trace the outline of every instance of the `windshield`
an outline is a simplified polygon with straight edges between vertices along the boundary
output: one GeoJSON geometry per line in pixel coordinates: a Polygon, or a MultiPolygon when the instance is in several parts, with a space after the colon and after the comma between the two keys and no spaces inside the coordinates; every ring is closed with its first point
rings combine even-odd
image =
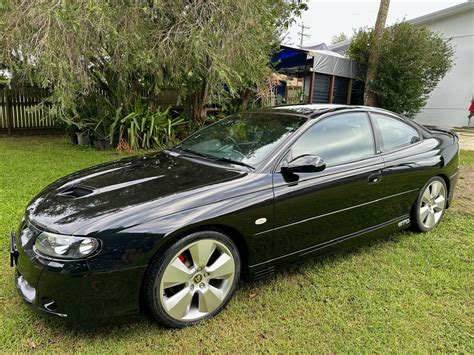
{"type": "Polygon", "coordinates": [[[203,129],[186,139],[175,148],[190,151],[203,155],[214,157],[218,159],[226,159],[252,166],[258,165],[276,146],[284,140],[302,125],[307,120],[303,117],[270,113],[245,113],[233,115],[203,129]]]}

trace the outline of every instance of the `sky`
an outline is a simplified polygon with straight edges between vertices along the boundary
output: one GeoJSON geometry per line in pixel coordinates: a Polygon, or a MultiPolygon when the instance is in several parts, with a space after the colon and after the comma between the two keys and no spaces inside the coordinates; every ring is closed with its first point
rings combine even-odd
{"type": "MultiPolygon", "coordinates": [[[[303,22],[305,26],[309,26],[311,29],[305,29],[305,33],[309,33],[310,37],[304,39],[304,45],[309,46],[323,42],[330,44],[333,36],[343,33],[350,37],[353,33],[355,29],[366,26],[373,27],[375,23],[380,0],[366,0],[362,1],[352,0],[308,0],[309,9],[303,14],[301,19],[297,19],[297,23],[303,22]]],[[[391,0],[387,22],[387,26],[403,19],[412,19],[433,12],[464,2],[466,0],[391,0]]],[[[298,33],[302,30],[294,25],[290,30],[287,37],[284,41],[286,44],[299,45],[300,41],[298,33]]]]}

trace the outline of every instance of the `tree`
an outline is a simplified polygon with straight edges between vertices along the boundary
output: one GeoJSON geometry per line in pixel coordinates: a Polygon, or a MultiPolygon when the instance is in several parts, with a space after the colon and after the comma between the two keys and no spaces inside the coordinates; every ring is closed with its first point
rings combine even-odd
{"type": "Polygon", "coordinates": [[[260,82],[269,72],[268,62],[271,52],[277,48],[280,33],[289,26],[294,15],[305,7],[284,1],[262,0],[245,0],[241,1],[229,0],[210,1],[206,0],[195,0],[194,6],[187,6],[190,0],[166,0],[160,15],[169,22],[157,40],[164,48],[176,47],[176,54],[167,66],[175,75],[175,84],[184,85],[183,90],[188,98],[188,104],[195,119],[202,121],[205,117],[205,106],[210,98],[224,91],[234,97],[242,91],[246,95],[245,89],[260,82]],[[187,8],[185,12],[177,9],[187,8]]]}
{"type": "Polygon", "coordinates": [[[195,119],[203,120],[204,107],[212,96],[225,92],[235,96],[242,90],[262,80],[268,72],[268,60],[281,32],[306,5],[288,3],[283,0],[163,0],[159,1],[137,0],[115,2],[105,1],[39,1],[5,0],[0,16],[1,43],[0,48],[0,59],[20,80],[52,89],[52,113],[74,115],[85,100],[95,100],[108,109],[123,108],[124,115],[146,93],[156,94],[165,87],[176,89],[195,119]]]}
{"type": "Polygon", "coordinates": [[[348,37],[345,33],[341,32],[340,34],[333,36],[331,42],[332,44],[336,44],[347,40],[348,38],[348,37]]]}
{"type": "MultiPolygon", "coordinates": [[[[379,63],[377,67],[377,76],[369,83],[371,90],[376,96],[377,103],[380,107],[412,117],[424,106],[430,93],[449,70],[452,66],[453,50],[450,41],[443,38],[440,34],[432,32],[427,28],[414,26],[406,22],[402,22],[386,29],[383,34],[379,55],[379,63]]],[[[373,31],[366,28],[355,33],[348,51],[349,57],[358,62],[362,76],[366,73],[370,56],[373,31]]]]}
{"type": "Polygon", "coordinates": [[[3,85],[8,84],[8,80],[9,81],[6,75],[4,75],[0,70],[0,88],[3,85]]]}
{"type": "Polygon", "coordinates": [[[370,106],[377,106],[376,96],[372,88],[372,83],[375,79],[377,75],[377,68],[379,63],[380,53],[380,49],[390,2],[390,0],[381,0],[374,30],[371,37],[370,50],[367,66],[366,81],[365,79],[366,84],[364,92],[364,104],[370,106]]]}
{"type": "Polygon", "coordinates": [[[150,9],[118,2],[112,6],[105,1],[76,2],[66,1],[62,2],[9,0],[4,2],[7,7],[0,20],[3,24],[1,61],[8,67],[16,81],[51,89],[51,113],[59,115],[75,115],[79,107],[86,101],[99,101],[102,109],[123,107],[128,108],[141,91],[147,90],[145,79],[153,75],[160,79],[162,72],[159,63],[154,60],[156,56],[146,45],[152,32],[150,9]]]}

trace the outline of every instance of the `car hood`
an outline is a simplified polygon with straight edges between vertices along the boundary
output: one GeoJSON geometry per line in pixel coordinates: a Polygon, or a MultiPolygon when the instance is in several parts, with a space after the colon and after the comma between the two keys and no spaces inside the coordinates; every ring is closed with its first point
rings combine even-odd
{"type": "Polygon", "coordinates": [[[107,228],[122,229],[148,219],[157,217],[185,209],[195,207],[203,203],[197,196],[217,184],[244,177],[248,172],[232,169],[224,165],[217,165],[198,160],[180,156],[171,152],[162,152],[151,156],[128,158],[89,168],[72,174],[57,181],[46,188],[31,201],[26,210],[26,218],[35,225],[51,232],[81,235],[85,230],[91,231],[90,226],[105,219],[107,228]]]}

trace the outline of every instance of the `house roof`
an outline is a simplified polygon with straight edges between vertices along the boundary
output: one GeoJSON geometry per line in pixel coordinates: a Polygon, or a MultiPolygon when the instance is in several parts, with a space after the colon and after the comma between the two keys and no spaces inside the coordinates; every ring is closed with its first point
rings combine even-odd
{"type": "Polygon", "coordinates": [[[349,39],[345,40],[329,46],[329,49],[332,51],[340,53],[346,50],[350,44],[352,40],[350,37],[349,39]]]}
{"type": "MultiPolygon", "coordinates": [[[[416,25],[424,25],[443,18],[474,9],[474,0],[466,0],[468,1],[441,10],[418,17],[413,19],[407,20],[407,22],[416,25]]],[[[329,50],[340,53],[345,51],[351,43],[351,38],[346,40],[329,46],[329,50]]]]}
{"type": "Polygon", "coordinates": [[[327,43],[320,43],[318,44],[306,46],[303,46],[303,49],[308,50],[329,50],[329,47],[325,44],[327,43]]]}
{"type": "Polygon", "coordinates": [[[431,13],[413,19],[406,21],[414,25],[422,25],[427,24],[436,20],[467,11],[474,8],[474,0],[469,0],[465,2],[451,7],[450,7],[431,13]]]}

